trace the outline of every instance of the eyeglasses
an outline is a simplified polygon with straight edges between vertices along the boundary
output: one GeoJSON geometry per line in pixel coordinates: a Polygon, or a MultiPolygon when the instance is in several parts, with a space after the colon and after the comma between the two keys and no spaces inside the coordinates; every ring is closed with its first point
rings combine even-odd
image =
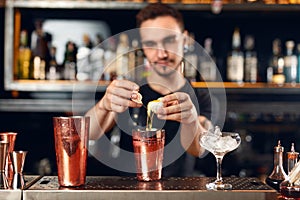
{"type": "Polygon", "coordinates": [[[146,40],[141,42],[144,49],[147,50],[155,50],[162,49],[167,51],[176,52],[178,51],[178,48],[180,43],[180,39],[181,39],[183,35],[182,34],[179,34],[175,35],[170,35],[164,38],[159,42],[150,40],[146,40]],[[159,43],[160,45],[162,47],[159,47],[159,43]]]}

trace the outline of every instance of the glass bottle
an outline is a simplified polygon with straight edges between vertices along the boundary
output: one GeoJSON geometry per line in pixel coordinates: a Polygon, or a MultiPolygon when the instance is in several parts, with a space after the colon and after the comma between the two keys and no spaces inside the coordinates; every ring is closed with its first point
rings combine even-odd
{"type": "Polygon", "coordinates": [[[56,80],[60,79],[59,71],[58,66],[56,59],[56,47],[52,46],[50,49],[50,54],[49,69],[47,73],[47,79],[50,80],[56,80]]]}
{"type": "Polygon", "coordinates": [[[290,152],[287,152],[287,166],[288,176],[293,168],[298,161],[298,159],[299,153],[295,151],[295,148],[294,143],[292,143],[290,152]]]}
{"type": "Polygon", "coordinates": [[[187,39],[187,45],[185,50],[184,61],[184,76],[189,80],[192,82],[194,82],[196,81],[198,62],[198,57],[195,50],[195,37],[193,33],[190,33],[188,38],[187,39]]]}
{"type": "Polygon", "coordinates": [[[212,43],[212,39],[210,38],[206,38],[204,41],[204,49],[209,56],[208,57],[205,53],[199,60],[200,60],[200,73],[202,77],[205,81],[216,81],[217,77],[215,76],[217,75],[216,59],[213,54],[212,43]]]}
{"type": "Polygon", "coordinates": [[[73,42],[72,41],[68,41],[66,45],[66,48],[64,56],[64,64],[63,62],[64,70],[64,79],[67,80],[76,80],[77,68],[77,60],[76,56],[78,51],[77,45],[73,42]]]}
{"type": "Polygon", "coordinates": [[[232,44],[232,50],[233,51],[229,52],[227,59],[227,79],[228,81],[237,82],[243,82],[244,76],[244,57],[243,53],[240,48],[241,48],[241,41],[240,32],[239,28],[235,28],[233,35],[232,44]]]}
{"type": "Polygon", "coordinates": [[[283,168],[283,157],[284,147],[281,146],[280,139],[278,142],[278,145],[274,147],[274,167],[272,172],[266,179],[266,183],[270,186],[278,191],[279,191],[280,183],[286,179],[287,177],[287,176],[283,168]]]}
{"type": "Polygon", "coordinates": [[[295,82],[300,83],[300,43],[298,43],[297,46],[297,81],[295,82]]]}
{"type": "Polygon", "coordinates": [[[257,55],[256,51],[254,50],[255,42],[254,37],[250,35],[247,35],[245,38],[244,49],[245,47],[245,81],[247,82],[256,83],[257,81],[257,72],[258,68],[257,55]]]}
{"type": "Polygon", "coordinates": [[[291,40],[286,42],[286,54],[284,58],[284,68],[285,82],[288,83],[296,83],[297,73],[297,57],[293,52],[295,44],[293,40],[292,42],[291,40]]]}
{"type": "Polygon", "coordinates": [[[116,69],[117,79],[127,79],[129,76],[128,71],[129,73],[128,64],[128,53],[130,49],[129,48],[129,39],[127,34],[123,33],[122,32],[119,36],[119,42],[117,46],[116,53],[116,69]]]}
{"type": "Polygon", "coordinates": [[[29,79],[30,77],[30,73],[31,57],[32,53],[31,50],[28,45],[28,34],[26,30],[22,30],[20,34],[20,45],[18,55],[18,78],[21,79],[29,79]]]}
{"type": "Polygon", "coordinates": [[[281,50],[281,40],[277,38],[273,41],[272,48],[273,54],[270,60],[270,68],[271,68],[273,73],[272,76],[272,83],[278,84],[280,85],[284,84],[285,80],[285,77],[283,73],[284,63],[284,59],[281,50]]]}

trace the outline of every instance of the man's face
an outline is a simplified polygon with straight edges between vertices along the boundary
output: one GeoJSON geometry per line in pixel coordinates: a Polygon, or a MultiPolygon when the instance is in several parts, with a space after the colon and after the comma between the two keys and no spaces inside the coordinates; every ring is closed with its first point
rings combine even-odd
{"type": "Polygon", "coordinates": [[[140,32],[143,50],[151,66],[156,73],[162,76],[168,76],[173,73],[178,69],[183,58],[183,54],[184,36],[177,21],[173,17],[169,16],[163,16],[153,19],[144,21],[140,27],[140,32]]]}

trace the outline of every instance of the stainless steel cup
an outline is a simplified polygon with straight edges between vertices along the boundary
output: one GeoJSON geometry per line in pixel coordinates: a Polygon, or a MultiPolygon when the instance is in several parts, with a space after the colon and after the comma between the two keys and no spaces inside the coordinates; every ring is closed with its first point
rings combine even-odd
{"type": "Polygon", "coordinates": [[[163,129],[159,130],[155,129],[148,130],[142,129],[136,129],[132,131],[134,152],[135,156],[137,175],[137,179],[141,181],[152,181],[161,179],[162,171],[163,154],[164,150],[165,136],[165,132],[163,129]]]}
{"type": "Polygon", "coordinates": [[[84,185],[86,180],[86,172],[88,149],[89,129],[90,121],[90,117],[78,116],[71,117],[53,117],[55,145],[56,158],[58,177],[58,181],[60,186],[69,187],[84,185]]]}

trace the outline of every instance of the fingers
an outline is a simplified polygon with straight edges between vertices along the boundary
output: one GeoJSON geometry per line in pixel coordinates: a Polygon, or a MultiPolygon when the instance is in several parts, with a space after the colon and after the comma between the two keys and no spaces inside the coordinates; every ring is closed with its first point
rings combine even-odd
{"type": "Polygon", "coordinates": [[[166,120],[172,120],[184,123],[190,123],[195,120],[196,120],[197,116],[197,113],[195,108],[188,94],[179,92],[177,93],[171,94],[164,97],[162,100],[165,106],[165,107],[159,110],[158,113],[158,118],[166,120]]]}
{"type": "Polygon", "coordinates": [[[136,95],[139,89],[139,87],[136,83],[126,80],[115,80],[107,87],[106,92],[102,100],[103,100],[103,106],[106,110],[118,112],[123,112],[129,107],[141,107],[142,105],[136,102],[131,101],[131,98],[136,95]]]}

